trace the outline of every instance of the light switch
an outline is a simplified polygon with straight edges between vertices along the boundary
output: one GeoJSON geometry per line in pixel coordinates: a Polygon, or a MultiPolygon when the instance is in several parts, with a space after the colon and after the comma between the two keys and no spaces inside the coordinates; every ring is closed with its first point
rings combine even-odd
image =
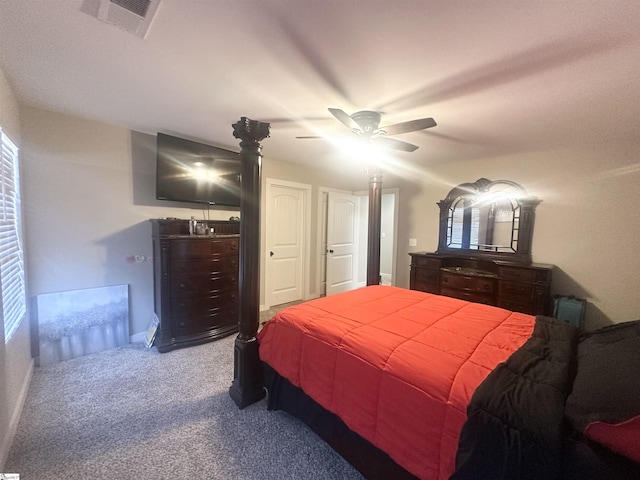
{"type": "Polygon", "coordinates": [[[417,239],[412,238],[410,239],[409,240],[409,246],[413,246],[413,247],[417,246],[417,239]]]}

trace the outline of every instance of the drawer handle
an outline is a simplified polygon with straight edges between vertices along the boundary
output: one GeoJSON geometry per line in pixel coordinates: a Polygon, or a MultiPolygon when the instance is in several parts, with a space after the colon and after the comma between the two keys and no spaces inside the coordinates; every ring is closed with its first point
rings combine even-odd
{"type": "Polygon", "coordinates": [[[442,280],[443,283],[448,283],[449,280],[448,277],[444,277],[442,280]]]}

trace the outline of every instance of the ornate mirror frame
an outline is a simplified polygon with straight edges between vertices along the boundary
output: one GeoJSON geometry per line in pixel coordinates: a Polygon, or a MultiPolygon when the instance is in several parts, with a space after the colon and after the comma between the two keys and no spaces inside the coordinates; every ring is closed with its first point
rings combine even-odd
{"type": "Polygon", "coordinates": [[[522,263],[531,263],[531,247],[536,206],[542,201],[529,195],[523,187],[514,182],[506,180],[492,181],[482,177],[477,182],[460,184],[452,189],[444,200],[438,202],[440,213],[438,254],[452,254],[522,263]]]}

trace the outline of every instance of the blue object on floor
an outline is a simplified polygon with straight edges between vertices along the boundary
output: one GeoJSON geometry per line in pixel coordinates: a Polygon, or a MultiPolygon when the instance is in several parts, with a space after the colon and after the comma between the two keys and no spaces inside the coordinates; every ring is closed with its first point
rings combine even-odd
{"type": "Polygon", "coordinates": [[[577,327],[582,329],[584,326],[586,307],[587,303],[585,299],[579,299],[572,295],[570,296],[554,296],[553,313],[553,317],[562,320],[564,320],[577,327]]]}

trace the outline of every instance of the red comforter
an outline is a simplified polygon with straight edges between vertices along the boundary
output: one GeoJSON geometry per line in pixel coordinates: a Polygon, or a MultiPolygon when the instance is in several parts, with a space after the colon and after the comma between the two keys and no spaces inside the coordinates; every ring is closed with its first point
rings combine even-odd
{"type": "Polygon", "coordinates": [[[268,322],[258,334],[260,358],[326,409],[337,415],[355,432],[389,454],[399,465],[420,478],[445,479],[452,474],[460,430],[466,418],[466,407],[475,389],[497,364],[504,361],[525,342],[532,332],[535,317],[490,306],[390,286],[370,286],[297,305],[281,311],[268,322]]]}

